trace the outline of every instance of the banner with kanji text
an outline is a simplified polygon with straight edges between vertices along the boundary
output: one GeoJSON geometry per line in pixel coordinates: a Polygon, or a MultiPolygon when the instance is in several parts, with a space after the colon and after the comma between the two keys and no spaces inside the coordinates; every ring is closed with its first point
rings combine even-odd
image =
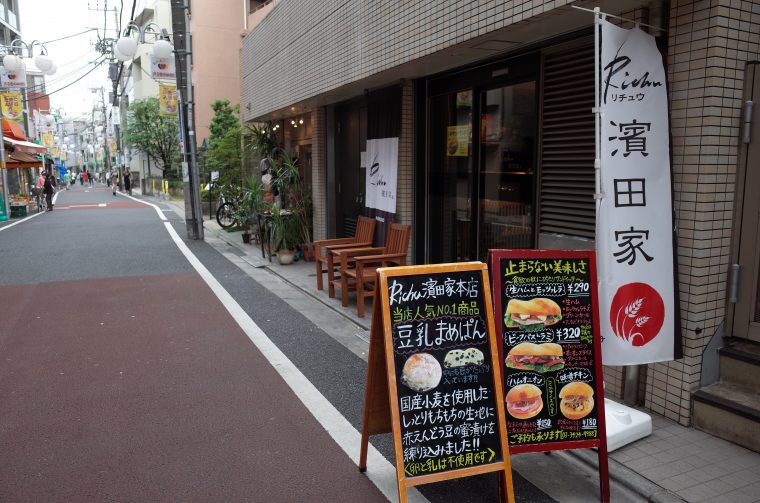
{"type": "Polygon", "coordinates": [[[600,131],[601,195],[597,218],[597,258],[603,361],[604,365],[632,365],[671,360],[677,357],[676,343],[679,339],[675,282],[668,102],[665,71],[654,37],[637,28],[627,30],[601,20],[601,51],[599,91],[601,118],[600,131]]]}

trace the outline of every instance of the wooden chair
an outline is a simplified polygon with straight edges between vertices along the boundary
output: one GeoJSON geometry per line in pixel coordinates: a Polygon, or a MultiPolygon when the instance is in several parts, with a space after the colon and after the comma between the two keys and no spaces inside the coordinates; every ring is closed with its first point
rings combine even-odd
{"type": "Polygon", "coordinates": [[[333,274],[328,265],[328,258],[331,250],[335,249],[355,247],[364,247],[371,246],[374,236],[376,219],[363,216],[359,216],[357,222],[355,234],[353,237],[321,240],[314,242],[314,246],[316,266],[317,288],[323,290],[323,273],[328,272],[328,280],[333,274]]]}
{"type": "Polygon", "coordinates": [[[402,224],[390,224],[385,247],[379,248],[351,248],[334,250],[331,255],[337,258],[337,264],[339,264],[340,278],[336,278],[330,283],[331,297],[334,296],[334,287],[338,286],[341,290],[341,300],[344,307],[348,305],[348,290],[355,290],[357,295],[357,311],[359,317],[364,317],[365,307],[365,298],[374,298],[376,272],[377,268],[401,265],[405,265],[407,253],[411,235],[411,226],[402,224]]]}

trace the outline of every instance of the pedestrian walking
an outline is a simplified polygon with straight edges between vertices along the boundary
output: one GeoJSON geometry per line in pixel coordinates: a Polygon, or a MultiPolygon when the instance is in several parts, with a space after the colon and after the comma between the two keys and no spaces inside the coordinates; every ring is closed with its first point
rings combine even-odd
{"type": "Polygon", "coordinates": [[[115,197],[116,193],[118,182],[118,173],[116,169],[114,168],[111,174],[111,182],[112,192],[115,197]]]}
{"type": "Polygon", "coordinates": [[[131,188],[131,175],[128,169],[124,169],[123,175],[124,183],[124,187],[127,194],[132,195],[131,188]]]}
{"type": "Polygon", "coordinates": [[[44,170],[40,169],[40,173],[37,180],[37,188],[39,189],[43,189],[45,181],[45,174],[44,170]]]}
{"type": "Polygon", "coordinates": [[[68,170],[64,176],[64,185],[66,190],[69,190],[69,186],[71,183],[71,174],[68,170]]]}
{"type": "Polygon", "coordinates": [[[53,176],[51,174],[47,174],[43,186],[43,191],[45,195],[47,207],[47,211],[53,211],[52,197],[55,192],[55,188],[53,180],[53,176]]]}

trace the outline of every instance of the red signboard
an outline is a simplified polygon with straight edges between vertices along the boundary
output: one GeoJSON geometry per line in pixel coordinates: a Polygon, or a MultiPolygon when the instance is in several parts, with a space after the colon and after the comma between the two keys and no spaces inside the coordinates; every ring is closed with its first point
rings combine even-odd
{"type": "Polygon", "coordinates": [[[541,250],[490,250],[490,257],[495,325],[499,343],[499,359],[502,370],[506,405],[507,433],[510,454],[582,448],[597,448],[599,453],[600,484],[603,501],[609,501],[606,437],[595,255],[593,251],[541,250]]]}

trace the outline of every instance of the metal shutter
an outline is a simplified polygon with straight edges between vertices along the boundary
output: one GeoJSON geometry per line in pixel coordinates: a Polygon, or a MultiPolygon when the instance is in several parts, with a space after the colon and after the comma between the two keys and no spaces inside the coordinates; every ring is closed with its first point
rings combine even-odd
{"type": "Polygon", "coordinates": [[[594,48],[592,38],[589,43],[575,44],[544,53],[542,60],[542,79],[541,163],[539,193],[539,233],[556,233],[594,239],[595,235],[594,169],[595,145],[594,141],[595,119],[592,110],[594,103],[594,48]]]}

